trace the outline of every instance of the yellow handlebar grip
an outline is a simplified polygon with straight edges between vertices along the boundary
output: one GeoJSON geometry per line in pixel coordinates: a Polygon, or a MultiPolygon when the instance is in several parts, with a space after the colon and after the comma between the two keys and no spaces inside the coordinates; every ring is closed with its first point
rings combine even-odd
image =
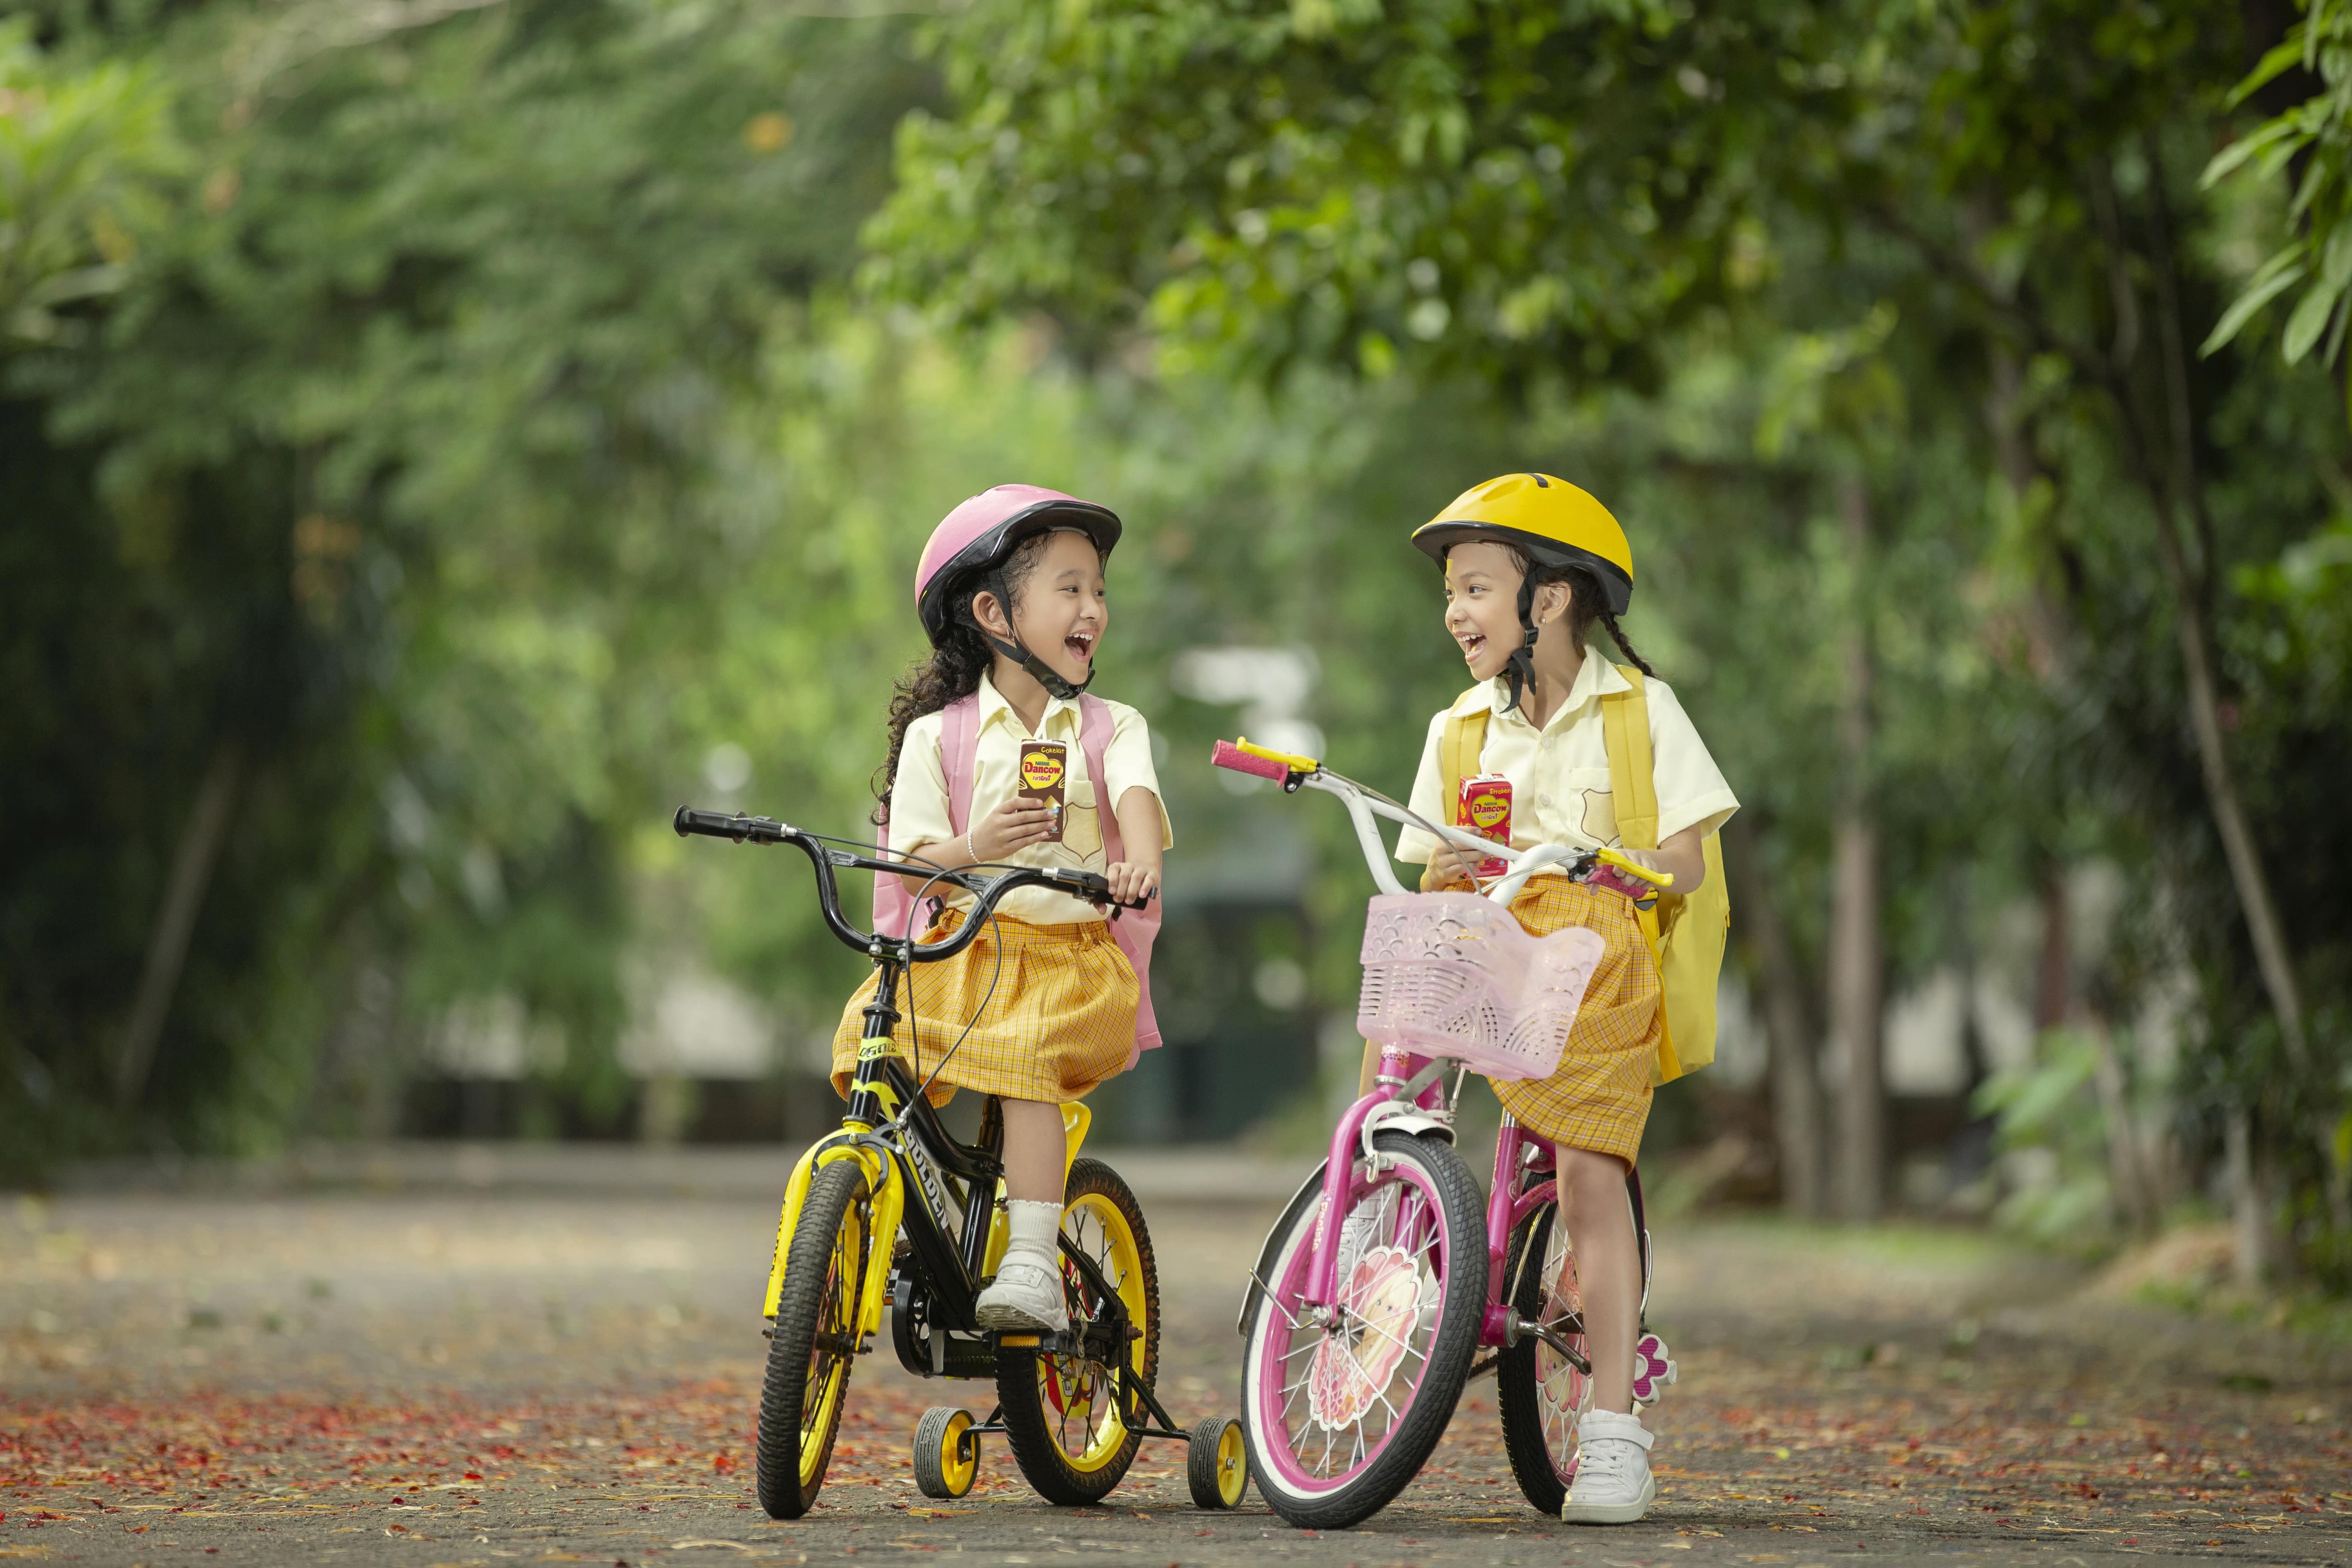
{"type": "Polygon", "coordinates": [[[1311,773],[1319,771],[1320,764],[1318,760],[1293,753],[1284,752],[1249,742],[1244,736],[1234,742],[1236,749],[1257,757],[1280,763],[1295,771],[1304,773],[1311,773]]]}
{"type": "Polygon", "coordinates": [[[1598,852],[1598,858],[1602,863],[1612,866],[1663,889],[1671,889],[1675,880],[1673,874],[1653,870],[1639,864],[1618,851],[1603,848],[1598,852]]]}

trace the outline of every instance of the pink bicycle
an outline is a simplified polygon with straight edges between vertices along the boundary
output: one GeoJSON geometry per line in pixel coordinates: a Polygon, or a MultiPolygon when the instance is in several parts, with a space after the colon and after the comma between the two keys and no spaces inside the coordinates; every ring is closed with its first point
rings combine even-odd
{"type": "MultiPolygon", "coordinates": [[[[1370,901],[1358,1026],[1381,1049],[1375,1086],[1339,1119],[1326,1162],[1299,1189],[1266,1237],[1237,1324],[1245,1342],[1242,1419],[1252,1474],[1273,1510],[1297,1527],[1347,1528],[1391,1502],[1429,1458],[1469,1381],[1495,1371],[1509,1463],[1528,1501],[1556,1518],[1574,1474],[1578,1424],[1591,1385],[1568,1237],[1556,1216],[1553,1145],[1503,1116],[1483,1217],[1476,1178],[1454,1147],[1454,1106],[1469,1072],[1519,1079],[1548,1076],[1556,1066],[1603,944],[1587,930],[1530,937],[1508,910],[1528,878],[1547,868],[1639,893],[1671,881],[1613,853],[1552,844],[1515,851],[1459,828],[1430,823],[1399,804],[1308,759],[1242,742],[1217,742],[1214,764],[1341,798],[1381,894],[1370,901]],[[1413,824],[1507,868],[1485,892],[1408,893],[1396,880],[1373,816],[1413,824]]],[[[1634,1398],[1651,1404],[1675,1373],[1664,1345],[1644,1329],[1638,1344],[1634,1398]]],[[[1651,1259],[1638,1180],[1629,1172],[1628,1195],[1641,1247],[1645,1309],[1651,1259]]]]}

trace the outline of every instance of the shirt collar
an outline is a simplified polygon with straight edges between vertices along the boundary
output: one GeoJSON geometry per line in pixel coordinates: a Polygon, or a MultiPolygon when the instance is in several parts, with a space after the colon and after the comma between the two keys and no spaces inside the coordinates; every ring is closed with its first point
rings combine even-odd
{"type": "MultiPolygon", "coordinates": [[[[1597,698],[1631,689],[1631,684],[1613,662],[1589,649],[1567,698],[1546,728],[1556,728],[1597,698]]],[[[1467,691],[1452,711],[1461,714],[1485,710],[1527,726],[1525,715],[1508,704],[1508,676],[1499,676],[1467,691]]]]}
{"type": "MultiPolygon", "coordinates": [[[[1001,715],[1004,722],[1016,731],[1023,730],[1023,721],[1009,701],[996,688],[989,672],[983,671],[981,675],[977,692],[979,702],[979,728],[983,730],[1001,715]]],[[[1049,694],[1049,700],[1041,716],[1039,735],[1054,727],[1057,713],[1076,713],[1076,703],[1049,694]]]]}

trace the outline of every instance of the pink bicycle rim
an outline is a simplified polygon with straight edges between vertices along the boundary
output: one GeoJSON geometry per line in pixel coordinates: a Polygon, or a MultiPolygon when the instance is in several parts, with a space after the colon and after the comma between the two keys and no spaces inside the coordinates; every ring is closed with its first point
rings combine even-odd
{"type": "MultiPolygon", "coordinates": [[[[1406,1407],[1397,1409],[1386,1431],[1342,1472],[1328,1477],[1313,1475],[1299,1461],[1286,1412],[1285,1386],[1291,1369],[1292,1355],[1270,1354],[1262,1359],[1255,1387],[1249,1392],[1267,1459],[1276,1468],[1285,1489],[1297,1495],[1327,1494],[1349,1483],[1376,1459],[1395,1434],[1406,1407]]],[[[1272,1282],[1273,1297],[1261,1310],[1261,1331],[1272,1336],[1291,1333],[1282,1321],[1285,1312],[1297,1317],[1314,1252],[1311,1226],[1272,1282]]],[[[1447,1283],[1442,1263],[1452,1248],[1444,1210],[1418,1169],[1402,1164],[1382,1176],[1380,1183],[1404,1184],[1418,1200],[1424,1222],[1435,1231],[1437,1302],[1424,1315],[1432,1323],[1442,1321],[1447,1283]]],[[[1418,1352],[1420,1370],[1410,1381],[1413,1397],[1418,1397],[1428,1370],[1427,1350],[1434,1341],[1434,1332],[1418,1352]]],[[[1377,1184],[1360,1184],[1350,1179],[1350,1213],[1377,1184]]]]}

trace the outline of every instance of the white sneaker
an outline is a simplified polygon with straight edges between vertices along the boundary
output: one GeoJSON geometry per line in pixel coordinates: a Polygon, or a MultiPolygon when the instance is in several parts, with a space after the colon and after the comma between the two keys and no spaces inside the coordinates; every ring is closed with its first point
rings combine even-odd
{"type": "Polygon", "coordinates": [[[1647,1458],[1654,1437],[1633,1415],[1592,1409],[1580,1418],[1578,1464],[1572,1488],[1561,1510],[1564,1522],[1612,1525],[1643,1520],[1657,1493],[1647,1458]]]}
{"type": "Polygon", "coordinates": [[[976,1320],[982,1329],[1060,1334],[1068,1328],[1068,1315],[1060,1271],[1033,1253],[1024,1252],[1007,1252],[992,1284],[982,1292],[976,1303],[976,1320]]]}

